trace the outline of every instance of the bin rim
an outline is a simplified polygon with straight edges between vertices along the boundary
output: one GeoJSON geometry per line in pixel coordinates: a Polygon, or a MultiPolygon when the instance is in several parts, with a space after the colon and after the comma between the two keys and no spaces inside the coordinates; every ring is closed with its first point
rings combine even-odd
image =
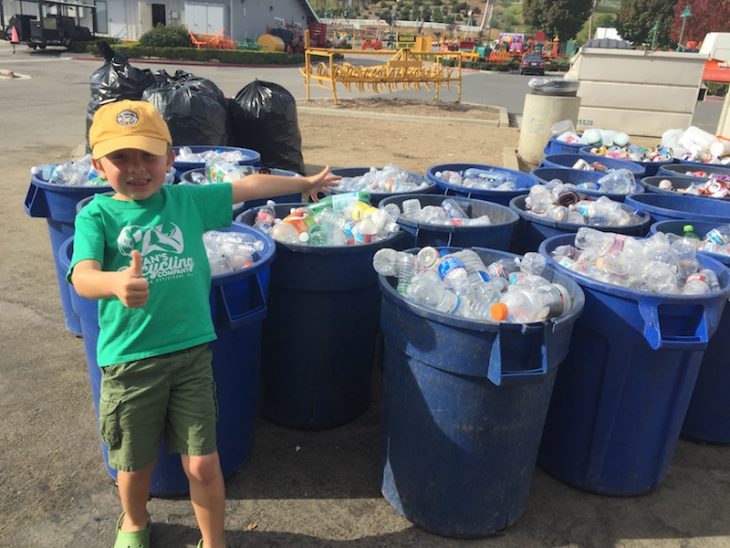
{"type": "MultiPolygon", "coordinates": [[[[547,259],[548,263],[574,279],[580,285],[607,294],[638,302],[657,304],[678,304],[699,303],[723,296],[730,297],[730,279],[726,280],[724,288],[699,295],[665,294],[632,289],[600,281],[560,265],[550,254],[551,250],[560,245],[573,245],[576,234],[571,233],[552,236],[544,240],[540,245],[538,251],[547,259]]],[[[711,257],[703,256],[700,262],[704,266],[711,266],[715,272],[719,274],[728,269],[725,265],[711,257]]],[[[727,275],[730,277],[730,270],[727,275]]]]}
{"type": "MultiPolygon", "coordinates": [[[[339,246],[313,246],[305,244],[282,242],[272,239],[278,249],[285,248],[292,252],[324,255],[357,253],[364,250],[378,249],[397,242],[397,240],[405,237],[404,231],[399,230],[387,238],[366,244],[358,244],[339,246]]],[[[253,208],[248,209],[241,213],[233,220],[233,224],[241,226],[246,226],[257,232],[262,233],[244,221],[243,218],[249,211],[256,211],[265,206],[258,206],[253,208]]],[[[285,203],[283,204],[276,204],[275,208],[285,207],[289,209],[295,208],[299,208],[312,204],[304,203],[285,203]]]]}
{"type": "MultiPolygon", "coordinates": [[[[47,180],[41,178],[34,174],[31,174],[31,184],[46,190],[66,192],[70,193],[75,192],[86,191],[89,189],[102,189],[110,191],[114,189],[109,184],[105,185],[72,185],[51,183],[47,180]]],[[[59,164],[50,164],[54,166],[59,164]]]]}
{"type": "MultiPolygon", "coordinates": [[[[716,174],[730,176],[730,165],[716,164],[710,164],[686,161],[684,160],[678,160],[678,162],[674,164],[666,166],[662,166],[662,168],[678,175],[682,175],[687,172],[682,170],[684,168],[689,168],[686,170],[688,171],[692,168],[697,171],[711,169],[710,174],[716,174]]],[[[711,177],[700,177],[702,179],[706,180],[711,177]]],[[[699,177],[695,175],[686,175],[684,176],[699,177]]]]}
{"type": "MultiPolygon", "coordinates": [[[[651,216],[648,212],[639,211],[621,202],[612,201],[617,203],[624,209],[630,209],[632,212],[641,216],[642,220],[636,223],[624,226],[620,226],[596,227],[596,225],[572,223],[552,220],[541,217],[530,212],[524,208],[524,201],[528,197],[525,195],[517,196],[510,201],[510,208],[513,208],[520,217],[527,221],[558,229],[573,229],[577,230],[582,227],[598,229],[621,229],[625,230],[648,227],[651,223],[651,216]]],[[[577,192],[579,196],[592,198],[596,196],[577,192]]],[[[602,230],[606,232],[611,230],[602,230]]]]}
{"type": "MultiPolygon", "coordinates": [[[[650,228],[650,234],[654,234],[657,232],[669,233],[663,229],[676,225],[685,226],[683,225],[691,224],[695,229],[699,228],[699,231],[706,234],[710,230],[718,226],[717,222],[684,220],[680,219],[676,219],[672,220],[666,220],[653,223],[650,228]]],[[[727,266],[730,267],[730,255],[727,255],[705,251],[698,249],[696,253],[702,253],[727,266]]]]}
{"type": "Polygon", "coordinates": [[[591,145],[584,145],[580,150],[580,154],[602,158],[614,160],[619,160],[623,161],[637,164],[643,167],[646,165],[667,165],[677,163],[676,159],[672,158],[665,160],[659,160],[655,161],[649,160],[627,160],[620,158],[613,158],[591,153],[590,149],[595,147],[591,145]]]}
{"type": "Polygon", "coordinates": [[[653,185],[649,179],[653,180],[670,180],[673,184],[675,181],[680,182],[706,183],[709,179],[700,177],[682,175],[676,174],[678,175],[666,175],[668,176],[657,175],[644,177],[638,182],[646,190],[654,193],[685,196],[690,196],[702,198],[707,198],[717,200],[730,200],[730,196],[724,197],[715,197],[707,195],[700,195],[684,194],[674,190],[667,190],[658,188],[658,185],[653,185]]]}
{"type": "Polygon", "coordinates": [[[397,220],[398,224],[402,224],[411,228],[422,229],[447,233],[462,232],[476,232],[484,230],[488,227],[501,227],[513,224],[519,221],[519,215],[509,207],[485,200],[474,198],[467,198],[463,196],[450,196],[435,194],[424,194],[400,195],[390,196],[381,200],[378,204],[378,208],[391,202],[394,200],[407,197],[409,199],[440,198],[443,200],[450,198],[455,200],[461,204],[467,204],[472,201],[500,209],[505,210],[511,219],[498,223],[490,223],[489,225],[469,226],[463,226],[443,225],[423,223],[404,217],[402,213],[398,215],[397,220]]]}
{"type": "MultiPolygon", "coordinates": [[[[421,179],[421,185],[416,189],[410,191],[392,192],[378,192],[365,189],[359,191],[347,190],[336,188],[331,189],[331,194],[342,194],[352,192],[366,192],[371,195],[371,199],[375,200],[384,199],[392,196],[407,195],[411,193],[426,193],[436,187],[435,183],[429,180],[424,174],[409,170],[403,170],[408,172],[410,177],[411,176],[421,179]]],[[[355,166],[351,167],[337,167],[330,170],[333,175],[340,175],[344,177],[353,177],[360,176],[369,171],[371,167],[355,166]],[[358,175],[341,175],[340,172],[349,170],[358,171],[363,171],[358,175]]]]}
{"type": "MultiPolygon", "coordinates": [[[[615,162],[619,162],[627,164],[627,166],[623,168],[632,172],[636,178],[639,178],[645,174],[645,167],[634,161],[610,158],[594,155],[589,153],[585,153],[581,150],[578,154],[578,158],[583,158],[588,157],[592,158],[597,157],[608,161],[612,164],[615,162]]],[[[554,154],[546,155],[541,162],[552,162],[551,158],[562,157],[568,158],[577,156],[574,154],[554,154]]],[[[570,167],[555,163],[556,165],[570,169],[574,169],[570,167]]],[[[620,169],[622,168],[612,168],[606,164],[609,170],[620,169]]],[[[552,166],[543,166],[547,168],[552,166]]],[[[604,172],[598,172],[604,174],[604,172]]]]}
{"type": "MultiPolygon", "coordinates": [[[[546,267],[553,275],[557,274],[561,283],[566,282],[571,288],[574,297],[571,309],[568,313],[559,317],[525,324],[504,322],[484,322],[444,313],[409,300],[400,294],[390,282],[391,277],[378,274],[378,280],[383,297],[397,305],[404,308],[425,319],[447,326],[479,332],[493,332],[501,330],[519,331],[523,334],[532,333],[546,329],[552,332],[559,330],[562,326],[574,323],[582,312],[585,302],[585,297],[580,284],[550,265],[546,267]]],[[[434,248],[440,251],[445,250],[452,252],[468,249],[478,252],[483,251],[500,258],[513,259],[522,255],[490,248],[474,247],[467,248],[459,247],[439,247],[434,248]]],[[[409,248],[404,252],[414,254],[422,248],[409,248]]]]}
{"type": "MultiPolygon", "coordinates": [[[[662,206],[652,204],[650,200],[659,199],[664,199],[682,201],[692,203],[692,201],[699,204],[709,204],[714,203],[704,197],[682,195],[677,193],[673,194],[669,194],[650,192],[627,195],[626,202],[636,209],[641,211],[645,211],[673,218],[684,218],[688,220],[705,221],[723,223],[730,223],[730,205],[727,206],[727,216],[718,215],[707,213],[701,213],[689,211],[685,209],[673,209],[662,206]],[[685,216],[683,217],[678,217],[677,213],[685,216]]],[[[714,200],[715,203],[720,204],[728,203],[728,200],[714,200]]]]}

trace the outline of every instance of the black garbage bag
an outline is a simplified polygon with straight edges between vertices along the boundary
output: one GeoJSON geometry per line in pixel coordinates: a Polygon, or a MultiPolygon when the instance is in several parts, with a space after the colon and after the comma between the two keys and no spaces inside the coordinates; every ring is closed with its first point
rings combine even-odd
{"type": "Polygon", "coordinates": [[[233,101],[229,103],[232,130],[235,146],[257,150],[261,155],[263,164],[268,167],[288,170],[303,174],[305,168],[301,150],[301,136],[298,124],[296,101],[287,89],[277,84],[265,81],[255,80],[240,90],[233,101]]]}
{"type": "Polygon", "coordinates": [[[153,104],[167,122],[175,146],[192,145],[208,145],[217,146],[226,145],[228,141],[227,134],[228,113],[226,100],[222,91],[210,80],[195,76],[179,69],[174,76],[170,76],[164,71],[158,71],[155,85],[146,89],[141,98],[153,104]]]}
{"type": "Polygon", "coordinates": [[[126,99],[135,100],[141,100],[144,90],[155,84],[155,77],[149,69],[138,69],[130,65],[127,58],[123,53],[115,51],[104,41],[98,43],[98,47],[105,59],[104,65],[93,72],[90,79],[91,97],[87,109],[87,118],[86,131],[88,143],[88,132],[92,122],[94,114],[101,105],[108,103],[126,99]]]}

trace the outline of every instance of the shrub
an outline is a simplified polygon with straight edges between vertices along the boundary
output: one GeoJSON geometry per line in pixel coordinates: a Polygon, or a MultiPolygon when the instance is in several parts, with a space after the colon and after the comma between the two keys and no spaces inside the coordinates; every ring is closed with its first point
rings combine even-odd
{"type": "Polygon", "coordinates": [[[139,40],[140,45],[146,47],[191,47],[192,45],[187,28],[181,25],[170,25],[166,26],[159,23],[157,26],[144,33],[139,40]]]}
{"type": "Polygon", "coordinates": [[[725,84],[717,82],[705,82],[707,89],[707,95],[724,96],[728,93],[730,85],[726,83],[725,84]]]}

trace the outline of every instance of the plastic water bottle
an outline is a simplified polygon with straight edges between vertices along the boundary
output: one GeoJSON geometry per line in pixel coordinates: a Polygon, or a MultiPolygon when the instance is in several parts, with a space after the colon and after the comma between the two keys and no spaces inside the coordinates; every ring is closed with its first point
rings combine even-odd
{"type": "Polygon", "coordinates": [[[700,239],[695,233],[693,225],[689,224],[683,226],[683,237],[689,239],[693,241],[699,241],[700,239]]]}
{"type": "Polygon", "coordinates": [[[371,218],[368,216],[355,225],[353,232],[357,243],[368,244],[374,241],[375,236],[378,232],[378,230],[371,218]]]}
{"type": "Polygon", "coordinates": [[[518,262],[512,259],[501,259],[486,266],[486,276],[489,281],[500,278],[508,280],[510,275],[511,274],[520,270],[518,262]]]}
{"type": "Polygon", "coordinates": [[[452,198],[445,198],[442,203],[442,207],[446,212],[451,221],[454,226],[461,226],[468,223],[469,217],[458,202],[452,198]]]}
{"type": "Polygon", "coordinates": [[[378,274],[385,276],[396,276],[397,272],[397,259],[400,252],[397,251],[391,248],[382,248],[375,253],[373,259],[373,267],[378,274]]]}
{"type": "Polygon", "coordinates": [[[418,219],[419,214],[421,210],[421,202],[417,199],[409,199],[403,201],[402,206],[403,216],[410,219],[418,219]]]}
{"type": "Polygon", "coordinates": [[[415,256],[408,253],[400,253],[396,260],[396,273],[398,280],[397,291],[403,295],[407,295],[413,278],[416,273],[416,260],[415,256]]]}
{"type": "Polygon", "coordinates": [[[546,266],[546,259],[541,254],[533,252],[527,252],[520,261],[519,266],[522,271],[528,274],[539,276],[542,274],[546,266]]]}
{"type": "Polygon", "coordinates": [[[428,246],[421,249],[417,254],[417,268],[419,271],[432,270],[437,270],[441,259],[439,252],[435,248],[428,246]]]}
{"type": "Polygon", "coordinates": [[[472,285],[462,303],[460,310],[460,314],[465,317],[476,320],[493,322],[494,318],[491,315],[491,306],[500,300],[502,289],[500,283],[489,282],[472,285]]]}
{"type": "Polygon", "coordinates": [[[559,284],[549,284],[533,289],[513,289],[504,294],[500,300],[491,307],[491,314],[495,321],[506,321],[514,323],[526,323],[540,321],[548,318],[560,316],[572,307],[572,300],[567,290],[559,284]]]}
{"type": "Polygon", "coordinates": [[[444,282],[447,288],[453,291],[460,296],[465,295],[469,288],[469,284],[468,273],[461,260],[453,254],[442,256],[438,268],[438,272],[441,278],[444,282]]]}
{"type": "Polygon", "coordinates": [[[446,289],[438,274],[434,271],[426,271],[418,275],[414,280],[408,291],[408,296],[418,303],[446,314],[454,314],[459,310],[461,303],[460,298],[454,293],[446,289]]]}
{"type": "Polygon", "coordinates": [[[265,205],[260,207],[255,217],[254,228],[261,230],[268,233],[274,225],[276,219],[275,206],[275,202],[268,200],[265,205]]]}
{"type": "Polygon", "coordinates": [[[620,250],[626,237],[618,234],[608,233],[585,227],[581,227],[576,234],[574,243],[576,248],[588,252],[597,256],[603,255],[609,251],[620,250]]]}

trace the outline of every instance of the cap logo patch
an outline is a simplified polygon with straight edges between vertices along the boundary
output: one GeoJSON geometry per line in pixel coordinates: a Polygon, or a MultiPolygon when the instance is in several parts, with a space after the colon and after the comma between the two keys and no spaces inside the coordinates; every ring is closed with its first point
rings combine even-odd
{"type": "Polygon", "coordinates": [[[118,114],[116,120],[119,125],[124,126],[132,126],[136,124],[139,120],[138,116],[135,112],[128,110],[124,110],[118,114]]]}

